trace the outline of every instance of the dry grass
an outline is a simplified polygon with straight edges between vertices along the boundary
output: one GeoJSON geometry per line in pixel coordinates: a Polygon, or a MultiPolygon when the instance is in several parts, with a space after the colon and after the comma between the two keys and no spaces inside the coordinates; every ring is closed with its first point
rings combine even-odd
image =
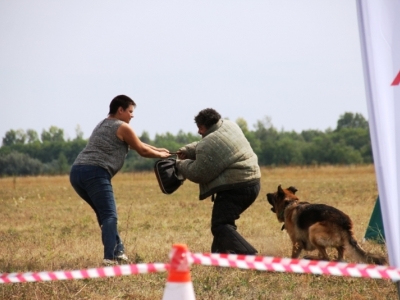
{"type": "MultiPolygon", "coordinates": [[[[94,215],[87,204],[80,200],[71,187],[67,176],[49,177],[0,178],[0,191],[1,218],[0,227],[0,272],[16,272],[66,270],[99,267],[102,260],[102,248],[99,230],[94,215]]],[[[168,262],[168,254],[173,243],[186,243],[192,252],[209,252],[212,237],[209,229],[212,204],[210,200],[198,201],[198,187],[187,181],[174,195],[162,195],[152,172],[135,174],[118,174],[113,181],[118,206],[120,232],[126,246],[127,254],[137,263],[168,262]]],[[[362,241],[377,195],[377,189],[373,166],[347,167],[328,167],[317,168],[262,168],[262,188],[258,199],[238,220],[238,230],[265,256],[289,256],[291,246],[286,232],[280,230],[281,226],[271,212],[265,194],[276,190],[278,184],[296,186],[299,190],[297,194],[302,200],[330,204],[349,214],[353,218],[357,240],[362,241]]],[[[238,269],[193,265],[191,271],[196,299],[397,299],[396,286],[391,281],[366,279],[251,271],[238,269]]],[[[0,299],[162,299],[167,273],[157,273],[112,278],[49,282],[6,284],[0,285],[0,299]]],[[[362,247],[371,252],[386,253],[386,248],[366,241],[362,247]]]]}

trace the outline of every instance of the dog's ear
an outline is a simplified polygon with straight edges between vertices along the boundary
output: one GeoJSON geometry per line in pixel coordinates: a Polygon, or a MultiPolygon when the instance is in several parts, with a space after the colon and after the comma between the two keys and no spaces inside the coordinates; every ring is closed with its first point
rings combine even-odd
{"type": "Polygon", "coordinates": [[[289,186],[291,187],[287,188],[287,190],[291,191],[294,195],[298,190],[293,186],[289,186]]]}
{"type": "Polygon", "coordinates": [[[275,202],[278,201],[278,202],[284,199],[285,199],[285,192],[281,186],[280,184],[278,187],[278,191],[276,193],[276,198],[275,202]]]}
{"type": "Polygon", "coordinates": [[[278,196],[276,196],[277,198],[275,199],[280,200],[284,199],[285,195],[285,193],[280,184],[278,187],[278,189],[276,195],[278,196]]]}

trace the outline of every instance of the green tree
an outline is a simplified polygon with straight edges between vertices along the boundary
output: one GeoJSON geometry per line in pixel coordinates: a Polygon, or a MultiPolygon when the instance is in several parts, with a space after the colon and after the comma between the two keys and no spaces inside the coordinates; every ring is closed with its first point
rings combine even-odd
{"type": "Polygon", "coordinates": [[[83,132],[81,129],[80,125],[78,124],[75,129],[76,137],[75,139],[78,140],[83,140],[84,133],[83,132]]]}
{"type": "Polygon", "coordinates": [[[64,142],[64,130],[59,128],[55,126],[51,126],[48,131],[44,130],[43,130],[41,134],[41,138],[42,142],[64,142]]]}
{"type": "Polygon", "coordinates": [[[312,142],[314,138],[319,137],[325,134],[324,133],[324,132],[317,130],[303,130],[301,133],[301,135],[303,138],[305,142],[312,142]]]}
{"type": "Polygon", "coordinates": [[[27,142],[28,144],[40,142],[38,134],[35,130],[31,129],[28,129],[26,132],[27,138],[27,142]]]}
{"type": "Polygon", "coordinates": [[[67,159],[64,153],[62,152],[60,152],[57,160],[59,169],[59,174],[65,174],[69,171],[69,167],[67,159]]]}
{"type": "Polygon", "coordinates": [[[145,158],[140,156],[136,151],[129,151],[123,167],[121,171],[124,172],[141,171],[145,171],[152,170],[154,166],[156,159],[145,158]]]}
{"type": "MultiPolygon", "coordinates": [[[[338,120],[338,127],[334,130],[328,129],[324,132],[317,130],[305,130],[299,134],[294,131],[286,132],[282,130],[278,132],[274,127],[269,116],[257,121],[252,131],[245,120],[239,117],[236,122],[243,132],[257,155],[259,164],[263,166],[285,165],[336,164],[348,164],[371,163],[373,159],[368,124],[361,114],[344,113],[338,120]]],[[[3,144],[0,148],[0,175],[15,174],[58,174],[67,172],[80,151],[86,146],[87,140],[83,140],[83,134],[78,124],[76,129],[77,137],[73,140],[64,141],[64,131],[54,126],[50,127],[48,131],[43,130],[41,143],[35,130],[9,130],[3,139],[3,144]]],[[[145,130],[140,137],[142,142],[174,151],[185,145],[202,139],[198,134],[186,133],[180,130],[176,136],[168,132],[163,134],[156,134],[154,141],[150,137],[145,130]]],[[[147,170],[152,170],[155,159],[143,158],[134,151],[129,151],[122,171],[147,170]]]]}
{"type": "Polygon", "coordinates": [[[344,115],[340,116],[336,130],[332,134],[333,140],[337,143],[343,144],[350,147],[359,153],[362,158],[362,162],[367,163],[373,163],[372,154],[372,150],[369,129],[368,123],[362,115],[360,114],[345,113],[344,115]]]}
{"type": "Polygon", "coordinates": [[[344,128],[359,128],[368,129],[368,123],[362,115],[358,113],[354,114],[349,112],[347,112],[340,116],[338,122],[337,120],[337,124],[336,131],[340,130],[344,128]]]}
{"type": "Polygon", "coordinates": [[[258,140],[258,144],[257,142],[253,149],[258,156],[259,164],[262,165],[271,165],[275,164],[274,157],[276,149],[278,137],[278,133],[276,129],[272,125],[270,117],[266,117],[262,120],[260,120],[254,125],[255,129],[253,133],[254,139],[258,140]]]}
{"type": "Polygon", "coordinates": [[[345,145],[335,144],[329,152],[329,161],[327,161],[327,163],[332,164],[359,164],[363,163],[363,159],[360,152],[359,151],[354,149],[353,147],[345,145]]]}
{"type": "Polygon", "coordinates": [[[196,134],[190,133],[185,133],[181,130],[180,130],[175,138],[175,141],[179,147],[181,147],[187,144],[200,140],[200,136],[196,134]]]}
{"type": "Polygon", "coordinates": [[[6,132],[5,137],[3,137],[2,144],[4,146],[9,146],[15,144],[16,140],[16,131],[14,130],[10,130],[6,132]]]}
{"type": "Polygon", "coordinates": [[[241,129],[244,134],[247,134],[249,132],[248,125],[246,120],[242,118],[238,118],[236,121],[237,124],[241,129]]]}
{"type": "Polygon", "coordinates": [[[358,150],[365,146],[365,145],[370,144],[370,136],[368,128],[343,128],[339,131],[337,131],[332,134],[337,141],[342,140],[344,141],[346,145],[352,146],[353,148],[358,150]]]}
{"type": "Polygon", "coordinates": [[[312,143],[309,143],[302,149],[302,153],[305,164],[309,165],[318,164],[324,164],[328,163],[330,154],[329,151],[333,146],[333,142],[332,141],[327,134],[325,134],[320,136],[313,139],[312,143]]]}
{"type": "Polygon", "coordinates": [[[199,139],[199,137],[194,137],[194,135],[190,134],[184,134],[180,131],[176,137],[172,134],[168,132],[164,134],[156,134],[155,139],[153,143],[156,146],[161,148],[165,148],[173,152],[177,151],[179,148],[189,143],[200,140],[199,139]]]}
{"type": "Polygon", "coordinates": [[[249,142],[254,152],[257,153],[261,152],[261,147],[259,139],[257,139],[254,133],[254,132],[249,130],[248,125],[246,120],[242,118],[238,118],[236,121],[236,122],[241,129],[244,134],[246,138],[249,142]]]}
{"type": "Polygon", "coordinates": [[[334,134],[329,132],[323,136],[314,139],[312,143],[304,147],[303,151],[304,162],[307,164],[358,164],[363,163],[363,159],[361,154],[358,150],[351,146],[346,145],[345,141],[341,140],[337,141],[334,134]]]}
{"type": "Polygon", "coordinates": [[[7,155],[3,156],[0,156],[0,175],[14,176],[33,175],[37,175],[41,173],[43,165],[39,160],[31,158],[30,156],[26,154],[13,151],[7,155]]]}
{"type": "Polygon", "coordinates": [[[274,148],[273,158],[274,164],[279,165],[303,165],[303,159],[301,149],[301,141],[286,136],[278,139],[274,148]]]}
{"type": "Polygon", "coordinates": [[[5,136],[2,141],[3,146],[10,146],[16,144],[24,144],[27,138],[27,136],[23,130],[21,129],[17,129],[19,130],[10,130],[6,132],[5,136]]]}
{"type": "Polygon", "coordinates": [[[148,132],[147,131],[143,131],[142,135],[138,138],[144,143],[149,144],[151,143],[151,140],[148,132]]]}

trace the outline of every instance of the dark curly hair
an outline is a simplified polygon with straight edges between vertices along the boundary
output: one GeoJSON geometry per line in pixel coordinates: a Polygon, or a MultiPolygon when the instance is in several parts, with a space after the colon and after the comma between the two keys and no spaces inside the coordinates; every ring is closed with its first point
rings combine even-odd
{"type": "Polygon", "coordinates": [[[198,125],[202,125],[206,127],[208,129],[213,125],[217,123],[221,118],[221,115],[215,110],[211,108],[207,108],[202,110],[198,113],[198,114],[194,119],[196,124],[198,125]]]}

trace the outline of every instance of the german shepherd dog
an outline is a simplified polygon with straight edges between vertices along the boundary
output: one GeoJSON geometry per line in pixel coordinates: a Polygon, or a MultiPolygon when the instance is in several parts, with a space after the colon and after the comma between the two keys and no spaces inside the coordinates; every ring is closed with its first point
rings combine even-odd
{"type": "Polygon", "coordinates": [[[338,254],[337,261],[343,261],[344,253],[358,261],[369,264],[388,264],[385,257],[365,252],[360,246],[356,240],[353,233],[353,225],[349,216],[334,207],[322,204],[312,204],[300,201],[296,195],[297,189],[291,186],[283,190],[279,184],[277,191],[273,193],[267,193],[267,200],[272,206],[271,211],[276,214],[278,221],[284,223],[281,230],[286,229],[292,242],[292,258],[298,258],[302,250],[309,251],[318,250],[318,256],[304,256],[304,259],[319,260],[330,260],[325,248],[336,248],[338,254]]]}

